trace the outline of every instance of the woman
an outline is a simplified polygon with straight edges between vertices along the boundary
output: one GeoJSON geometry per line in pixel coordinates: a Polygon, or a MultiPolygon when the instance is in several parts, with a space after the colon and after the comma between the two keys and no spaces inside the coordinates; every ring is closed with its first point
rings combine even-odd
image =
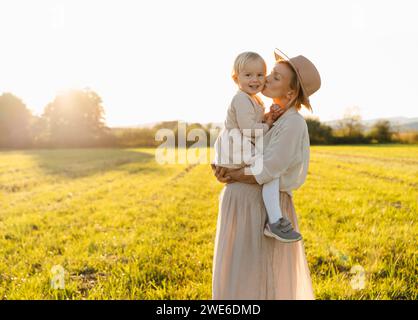
{"type": "Polygon", "coordinates": [[[281,108],[276,114],[278,118],[264,137],[264,144],[262,170],[252,170],[252,175],[245,174],[245,169],[232,170],[213,166],[216,177],[219,181],[227,183],[220,194],[219,210],[213,265],[212,299],[314,299],[310,275],[302,241],[294,243],[283,243],[265,236],[263,232],[266,220],[266,211],[263,203],[261,185],[280,177],[280,202],[283,215],[291,221],[295,230],[299,231],[297,219],[292,198],[292,191],[300,187],[306,178],[309,161],[309,139],[306,122],[298,112],[302,105],[311,110],[309,96],[318,90],[321,82],[319,74],[313,63],[303,56],[289,58],[281,52],[275,52],[276,64],[271,74],[267,77],[263,95],[272,98],[274,103],[281,108]]]}

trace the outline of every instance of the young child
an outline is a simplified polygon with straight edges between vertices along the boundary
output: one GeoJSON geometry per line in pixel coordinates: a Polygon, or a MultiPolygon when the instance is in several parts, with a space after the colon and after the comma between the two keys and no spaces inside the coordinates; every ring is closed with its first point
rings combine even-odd
{"type": "MultiPolygon", "coordinates": [[[[238,169],[253,164],[262,154],[258,145],[260,134],[264,135],[270,128],[274,121],[270,114],[264,115],[264,107],[262,101],[257,95],[264,87],[266,76],[266,63],[259,54],[252,52],[243,52],[236,57],[234,64],[232,77],[239,89],[233,98],[228,110],[224,128],[220,133],[215,142],[215,158],[214,165],[223,167],[238,169]]],[[[262,194],[268,217],[269,223],[266,223],[264,234],[284,242],[293,242],[301,240],[301,235],[293,229],[289,220],[283,217],[280,207],[279,190],[279,177],[270,182],[263,185],[262,194]]]]}

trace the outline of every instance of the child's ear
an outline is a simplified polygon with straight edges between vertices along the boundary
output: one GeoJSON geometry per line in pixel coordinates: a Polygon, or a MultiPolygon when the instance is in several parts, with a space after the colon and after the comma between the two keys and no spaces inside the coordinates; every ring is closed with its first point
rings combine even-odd
{"type": "Polygon", "coordinates": [[[233,76],[232,74],[232,78],[235,83],[238,84],[238,79],[237,75],[234,74],[233,76]]]}

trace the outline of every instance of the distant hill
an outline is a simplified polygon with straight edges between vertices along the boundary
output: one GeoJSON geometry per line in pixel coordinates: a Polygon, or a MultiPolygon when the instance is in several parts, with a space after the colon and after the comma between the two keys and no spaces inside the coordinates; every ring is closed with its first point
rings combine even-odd
{"type": "MultiPolygon", "coordinates": [[[[389,121],[393,129],[398,130],[401,132],[410,131],[418,131],[418,117],[413,118],[401,117],[391,117],[389,118],[382,118],[363,120],[361,121],[364,126],[366,130],[371,128],[377,121],[384,120],[389,121]]],[[[337,128],[340,120],[334,120],[332,121],[324,121],[323,123],[333,128],[337,128]]]]}
{"type": "Polygon", "coordinates": [[[399,130],[402,131],[418,131],[418,121],[416,122],[415,122],[404,124],[399,126],[399,130]]]}

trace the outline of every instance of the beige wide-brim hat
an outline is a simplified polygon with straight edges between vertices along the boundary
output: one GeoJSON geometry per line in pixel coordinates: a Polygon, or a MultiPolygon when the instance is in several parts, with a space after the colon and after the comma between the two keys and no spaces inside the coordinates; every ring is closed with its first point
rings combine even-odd
{"type": "Polygon", "coordinates": [[[290,58],[284,53],[280,50],[276,48],[274,52],[276,60],[276,63],[282,61],[288,61],[294,70],[299,80],[303,94],[304,98],[302,104],[309,109],[312,110],[310,102],[309,97],[319,89],[321,85],[321,79],[318,71],[315,66],[310,60],[305,57],[301,55],[291,58],[290,58]]]}

